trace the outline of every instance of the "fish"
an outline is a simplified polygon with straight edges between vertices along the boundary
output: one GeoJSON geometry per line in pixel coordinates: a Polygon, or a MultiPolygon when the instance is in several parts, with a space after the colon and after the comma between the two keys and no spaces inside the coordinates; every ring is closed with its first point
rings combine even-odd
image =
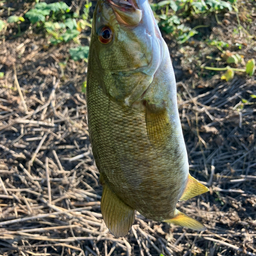
{"type": "Polygon", "coordinates": [[[189,163],[178,110],[176,81],[168,48],[162,36],[149,4],[148,0],[98,0],[96,6],[93,17],[88,64],[86,98],[87,96],[88,126],[93,155],[100,174],[99,180],[103,188],[101,200],[101,210],[104,221],[110,232],[117,237],[126,236],[135,220],[136,210],[146,218],[159,222],[167,222],[200,231],[206,229],[201,223],[176,209],[176,205],[179,200],[187,200],[208,191],[206,187],[189,174],[189,163]]]}

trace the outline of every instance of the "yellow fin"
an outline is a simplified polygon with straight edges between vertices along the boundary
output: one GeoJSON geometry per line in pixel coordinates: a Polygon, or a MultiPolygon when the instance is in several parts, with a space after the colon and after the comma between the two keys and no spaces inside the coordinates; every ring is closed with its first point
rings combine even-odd
{"type": "Polygon", "coordinates": [[[113,193],[110,189],[106,183],[103,187],[103,193],[101,201],[101,211],[106,225],[109,229],[109,230],[113,235],[117,237],[124,236],[127,234],[130,228],[134,221],[134,219],[135,211],[118,198],[115,193],[113,193]]]}
{"type": "Polygon", "coordinates": [[[194,178],[189,174],[187,184],[185,190],[182,195],[180,199],[178,199],[184,201],[194,197],[201,194],[205,193],[209,191],[209,189],[202,184],[197,180],[194,178]]]}
{"type": "Polygon", "coordinates": [[[166,143],[167,142],[170,135],[171,128],[170,130],[170,124],[167,111],[165,109],[161,111],[156,112],[150,111],[148,108],[146,111],[146,122],[147,132],[150,142],[151,143],[153,147],[163,147],[166,143]]]}
{"type": "Polygon", "coordinates": [[[199,222],[194,219],[189,217],[183,213],[182,213],[176,209],[175,212],[175,217],[171,219],[167,220],[165,220],[165,222],[170,223],[184,227],[199,231],[204,231],[206,228],[199,222]]]}

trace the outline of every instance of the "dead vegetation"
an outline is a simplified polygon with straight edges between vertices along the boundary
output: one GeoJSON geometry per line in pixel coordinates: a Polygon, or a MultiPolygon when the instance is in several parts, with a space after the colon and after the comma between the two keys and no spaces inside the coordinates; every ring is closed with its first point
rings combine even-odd
{"type": "MultiPolygon", "coordinates": [[[[179,109],[191,166],[191,174],[210,188],[210,192],[180,204],[179,209],[190,216],[200,220],[207,227],[206,231],[200,233],[167,224],[150,221],[137,213],[136,221],[126,238],[115,238],[109,233],[102,220],[100,209],[101,187],[98,182],[98,171],[94,163],[87,129],[86,116],[87,112],[85,96],[81,91],[81,84],[86,78],[86,63],[70,60],[68,56],[69,44],[47,47],[46,39],[27,32],[23,37],[10,37],[0,42],[0,70],[5,72],[4,78],[0,79],[0,255],[106,255],[146,255],[151,256],[168,255],[256,255],[256,142],[256,99],[250,96],[256,94],[256,77],[247,78],[238,76],[230,82],[224,82],[214,78],[205,80],[205,87],[202,80],[194,80],[194,89],[187,75],[178,83],[179,109]],[[66,60],[66,66],[59,65],[66,60]]],[[[251,57],[251,52],[247,52],[247,58],[251,57]]],[[[176,57],[173,49],[171,54],[176,57]]]]}

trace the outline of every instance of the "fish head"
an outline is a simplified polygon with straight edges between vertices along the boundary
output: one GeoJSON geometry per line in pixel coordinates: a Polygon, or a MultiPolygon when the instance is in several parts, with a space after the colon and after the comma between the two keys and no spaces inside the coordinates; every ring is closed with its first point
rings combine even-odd
{"type": "Polygon", "coordinates": [[[152,81],[155,73],[161,61],[162,38],[153,14],[148,2],[148,0],[98,0],[94,15],[91,39],[89,61],[89,68],[98,70],[101,75],[99,79],[103,80],[101,83],[108,95],[113,99],[124,104],[129,105],[137,101],[152,81]]]}

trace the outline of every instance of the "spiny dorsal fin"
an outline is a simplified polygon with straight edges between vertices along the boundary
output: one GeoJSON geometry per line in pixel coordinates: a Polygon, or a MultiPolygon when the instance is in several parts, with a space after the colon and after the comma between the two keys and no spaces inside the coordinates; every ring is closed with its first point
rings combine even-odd
{"type": "Polygon", "coordinates": [[[106,225],[109,229],[109,230],[113,235],[117,237],[124,236],[127,234],[130,228],[134,221],[134,219],[135,211],[118,198],[115,193],[113,193],[110,189],[106,183],[103,187],[103,193],[101,201],[101,211],[106,225]]]}
{"type": "Polygon", "coordinates": [[[202,184],[197,180],[194,178],[189,174],[187,184],[185,189],[180,199],[179,200],[185,201],[198,195],[205,193],[209,191],[209,189],[202,184]]]}
{"type": "Polygon", "coordinates": [[[165,222],[170,223],[184,227],[199,231],[204,231],[206,228],[199,222],[194,219],[189,217],[183,213],[182,213],[176,209],[175,210],[175,217],[171,219],[167,220],[165,220],[165,222]]]}

